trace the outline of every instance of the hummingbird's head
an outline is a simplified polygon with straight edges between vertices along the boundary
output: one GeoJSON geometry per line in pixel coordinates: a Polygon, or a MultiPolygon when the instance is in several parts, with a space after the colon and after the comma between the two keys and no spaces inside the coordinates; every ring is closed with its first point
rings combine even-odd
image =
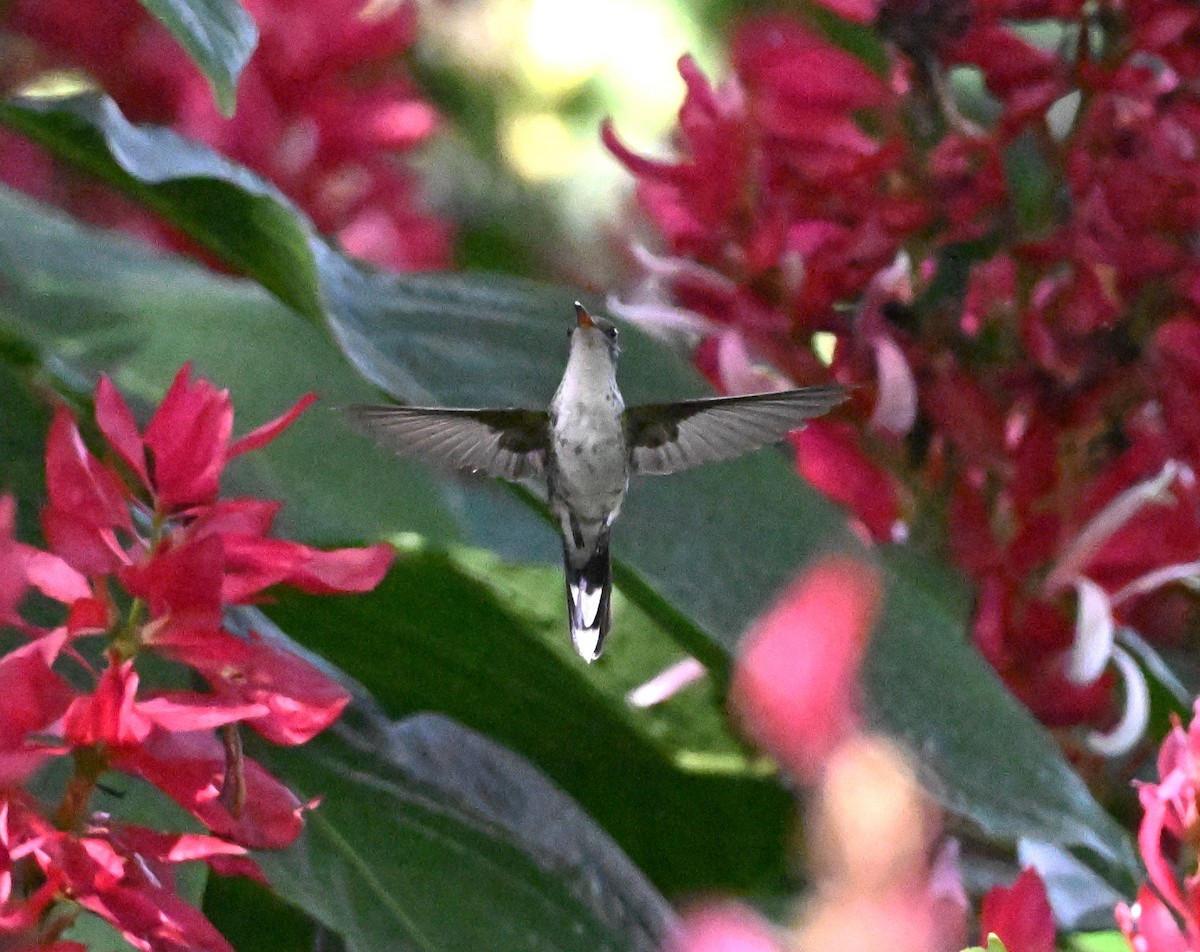
{"type": "Polygon", "coordinates": [[[576,325],[570,329],[569,333],[572,349],[576,346],[598,347],[602,345],[606,347],[611,360],[615,363],[619,353],[618,334],[617,329],[612,322],[602,317],[594,317],[578,302],[574,303],[577,321],[576,325]]]}

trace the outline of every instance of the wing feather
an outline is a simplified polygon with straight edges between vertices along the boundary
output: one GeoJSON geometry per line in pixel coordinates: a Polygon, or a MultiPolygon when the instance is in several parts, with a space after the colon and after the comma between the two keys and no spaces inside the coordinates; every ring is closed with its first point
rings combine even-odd
{"type": "Polygon", "coordinates": [[[352,422],[381,446],[399,454],[443,469],[466,470],[509,479],[519,479],[543,471],[548,440],[548,416],[544,413],[519,409],[480,409],[357,405],[347,409],[352,422]]]}
{"type": "Polygon", "coordinates": [[[633,471],[641,474],[664,475],[707,463],[730,460],[780,439],[808,419],[821,415],[847,398],[848,392],[840,386],[828,385],[779,392],[694,400],[677,403],[639,406],[626,410],[625,421],[633,471]]]}

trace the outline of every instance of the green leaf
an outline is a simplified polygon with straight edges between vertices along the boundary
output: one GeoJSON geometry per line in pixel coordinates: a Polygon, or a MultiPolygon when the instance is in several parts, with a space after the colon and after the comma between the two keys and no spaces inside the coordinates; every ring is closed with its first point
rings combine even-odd
{"type": "MultiPolygon", "coordinates": [[[[546,405],[561,371],[573,292],[490,276],[385,274],[366,271],[335,252],[299,217],[282,234],[308,237],[310,258],[289,271],[279,254],[299,252],[294,240],[280,242],[277,228],[261,228],[243,209],[260,201],[270,205],[270,222],[292,214],[267,185],[222,159],[166,137],[156,137],[153,155],[144,148],[147,131],[132,128],[110,109],[79,96],[56,104],[9,106],[0,117],[88,168],[95,168],[178,223],[194,222],[201,240],[224,229],[221,207],[242,211],[255,252],[230,259],[295,306],[315,284],[330,332],[363,376],[405,401],[469,405],[546,405]]],[[[933,790],[942,802],[1000,841],[1028,836],[1086,850],[1128,875],[1137,865],[1128,838],[1094,800],[1039,725],[1008,695],[981,659],[966,646],[965,615],[922,590],[930,566],[901,569],[889,561],[889,612],[873,643],[867,687],[881,726],[899,733],[932,769],[933,790]]],[[[783,453],[764,451],[744,459],[634,486],[614,535],[617,579],[627,595],[721,677],[728,671],[741,634],[799,568],[821,552],[859,549],[834,508],[796,480],[783,453]]],[[[704,392],[697,374],[631,328],[624,330],[623,388],[630,403],[704,392]]],[[[506,527],[511,508],[502,516],[477,518],[472,529],[506,527]]],[[[483,490],[464,494],[485,513],[497,497],[483,490]]],[[[534,539],[537,531],[514,516],[514,533],[534,539]]],[[[344,461],[325,455],[322,463],[345,473],[344,461]]],[[[396,465],[396,480],[414,472],[396,465]]],[[[617,631],[610,650],[621,650],[617,631]]]]}
{"type": "Polygon", "coordinates": [[[235,107],[237,81],[258,42],[258,32],[253,20],[235,0],[141,0],[142,5],[168,29],[208,79],[219,107],[226,117],[232,116],[235,107]]]}
{"type": "Polygon", "coordinates": [[[1006,841],[1018,827],[1023,838],[1083,848],[1117,869],[1117,884],[1131,889],[1139,860],[1117,825],[1092,798],[1081,780],[1066,766],[1050,736],[1013,699],[966,641],[965,624],[955,591],[912,551],[894,547],[883,554],[889,596],[864,668],[865,687],[878,721],[885,729],[896,733],[918,757],[928,789],[947,811],[970,820],[988,839],[1006,841]]]}
{"type": "Polygon", "coordinates": [[[1067,937],[1066,948],[1070,952],[1131,952],[1131,945],[1129,941],[1119,930],[1108,930],[1099,932],[1077,933],[1067,937]]]}
{"type": "Polygon", "coordinates": [[[78,942],[88,949],[105,950],[105,952],[134,952],[135,947],[126,941],[120,933],[106,921],[91,913],[84,911],[62,935],[64,941],[78,942]]]}
{"type": "Polygon", "coordinates": [[[442,716],[424,715],[391,723],[361,694],[335,726],[304,746],[255,752],[304,797],[321,796],[324,802],[309,814],[300,840],[288,850],[256,855],[276,891],[340,935],[351,952],[378,950],[532,949],[541,950],[657,950],[673,921],[669,906],[599,827],[564,795],[515,754],[442,716]]]}
{"type": "Polygon", "coordinates": [[[313,923],[295,907],[287,903],[267,886],[243,877],[225,877],[211,875],[205,891],[203,909],[204,914],[235,949],[247,952],[290,952],[315,949],[313,923]]]}
{"type": "Polygon", "coordinates": [[[311,249],[312,229],[278,190],[247,169],[164,127],[130,125],[114,102],[106,97],[87,93],[63,98],[23,98],[0,103],[0,123],[43,144],[53,152],[124,191],[177,226],[235,268],[250,275],[287,304],[318,323],[323,313],[311,249]],[[127,173],[130,168],[138,170],[136,179],[127,173]]]}

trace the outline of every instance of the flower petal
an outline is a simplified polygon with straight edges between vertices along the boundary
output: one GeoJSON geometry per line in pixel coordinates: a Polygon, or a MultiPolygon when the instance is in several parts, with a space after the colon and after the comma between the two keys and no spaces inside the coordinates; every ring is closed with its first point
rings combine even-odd
{"type": "Polygon", "coordinates": [[[131,410],[107,375],[101,375],[95,394],[95,412],[97,425],[113,449],[134,471],[146,487],[150,487],[144,446],[131,410]]]}
{"type": "Polygon", "coordinates": [[[233,427],[233,407],[227,391],[217,389],[206,379],[190,380],[191,364],[184,364],[145,430],[144,441],[152,453],[152,483],[158,504],[169,511],[211,501],[217,494],[233,427]]]}
{"type": "Polygon", "coordinates": [[[1056,927],[1044,885],[1036,870],[1030,868],[1023,870],[1010,887],[995,886],[983,897],[980,918],[981,941],[986,943],[988,934],[995,933],[1004,943],[1006,948],[1015,952],[1055,952],[1056,927]]]}
{"type": "Polygon", "coordinates": [[[292,793],[255,761],[245,757],[243,764],[246,790],[245,807],[239,816],[234,816],[222,800],[221,793],[227,770],[226,753],[212,732],[169,733],[156,728],[142,745],[118,753],[111,764],[115,769],[138,776],[153,784],[202,821],[214,834],[251,848],[264,849],[279,848],[289,845],[300,832],[302,806],[292,793]]]}
{"type": "Polygon", "coordinates": [[[154,640],[153,647],[161,654],[192,667],[201,673],[219,698],[228,704],[254,706],[259,712],[244,718],[249,725],[272,742],[290,745],[304,743],[335,721],[349,701],[349,695],[343,688],[304,659],[251,633],[247,640],[223,631],[167,630],[154,640]]]}
{"type": "Polygon", "coordinates": [[[316,393],[308,393],[303,397],[286,413],[246,434],[229,447],[226,456],[227,460],[249,451],[263,447],[272,441],[285,429],[309,406],[317,399],[316,393]]]}
{"type": "Polygon", "coordinates": [[[109,747],[120,747],[140,744],[150,733],[153,724],[138,708],[135,700],[140,676],[133,670],[133,660],[120,662],[113,656],[102,675],[94,693],[74,700],[63,719],[63,733],[73,745],[81,747],[101,743],[109,747]]]}
{"type": "Polygon", "coordinates": [[[747,907],[732,903],[704,907],[685,913],[679,931],[668,939],[665,948],[666,952],[783,952],[784,946],[777,938],[768,922],[747,907]]]}
{"type": "Polygon", "coordinates": [[[0,658],[0,789],[18,785],[44,761],[59,752],[46,747],[27,743],[26,738],[30,733],[48,728],[67,710],[75,694],[69,684],[51,669],[45,650],[46,646],[40,638],[0,658]]]}

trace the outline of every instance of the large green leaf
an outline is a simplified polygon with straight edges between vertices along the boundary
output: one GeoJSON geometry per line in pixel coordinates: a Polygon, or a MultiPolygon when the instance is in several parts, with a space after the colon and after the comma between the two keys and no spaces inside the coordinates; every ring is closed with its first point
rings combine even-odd
{"type": "Polygon", "coordinates": [[[257,44],[258,32],[254,22],[236,0],[141,0],[143,6],[165,25],[208,79],[219,107],[226,116],[234,114],[237,80],[257,44]]]}
{"type": "MultiPolygon", "coordinates": [[[[315,281],[328,325],[345,352],[367,378],[400,399],[454,403],[545,405],[561,370],[571,292],[484,276],[398,276],[364,271],[335,252],[301,219],[281,236],[276,221],[290,212],[261,181],[242,194],[245,170],[159,135],[153,163],[125,143],[139,144],[145,135],[90,99],[7,107],[0,117],[87,168],[93,168],[182,225],[199,220],[198,238],[220,232],[223,207],[256,232],[243,240],[257,252],[229,259],[312,317],[307,291],[315,281]],[[253,261],[299,250],[289,236],[307,234],[310,258],[291,276],[276,259],[260,276],[253,261]],[[263,202],[276,202],[265,228],[245,211],[263,202]],[[182,163],[177,177],[170,173],[175,148],[182,163]]],[[[1133,863],[1127,838],[1088,793],[1039,726],[1010,697],[965,642],[964,617],[922,594],[912,574],[892,570],[888,613],[873,646],[869,692],[882,725],[901,733],[936,772],[935,790],[943,802],[1000,840],[1030,835],[1089,850],[1120,866],[1133,863]],[[931,685],[929,671],[942,671],[945,679],[931,685]]],[[[819,552],[855,545],[833,508],[796,481],[783,454],[767,450],[747,459],[635,486],[614,537],[619,579],[627,592],[700,658],[719,669],[727,669],[741,633],[799,566],[819,552]]],[[[628,328],[623,384],[630,401],[695,393],[703,387],[695,373],[628,328]]]]}
{"type": "MultiPolygon", "coordinates": [[[[423,714],[397,722],[388,718],[364,689],[314,658],[349,686],[355,699],[336,725],[299,749],[254,744],[253,752],[304,798],[322,797],[321,807],[309,813],[300,841],[285,851],[260,853],[257,858],[277,891],[341,936],[351,952],[400,949],[425,951],[481,948],[650,952],[659,948],[674,919],[667,903],[610,838],[584,811],[520,756],[441,715],[423,714]]],[[[239,609],[231,619],[235,626],[251,626],[267,639],[286,642],[286,636],[255,610],[239,609]]]]}
{"type": "Polygon", "coordinates": [[[301,749],[276,748],[264,757],[272,769],[304,796],[322,796],[321,806],[309,814],[301,839],[287,851],[257,855],[274,889],[340,935],[351,952],[505,949],[654,952],[667,930],[671,915],[665,902],[603,832],[565,796],[509,751],[447,719],[426,714],[395,726],[351,708],[337,725],[301,749]]]}
{"type": "Polygon", "coordinates": [[[129,125],[112,99],[94,94],[80,94],[62,100],[31,98],[0,102],[0,122],[41,142],[56,153],[117,186],[162,215],[234,267],[250,275],[286,303],[318,322],[322,311],[319,284],[310,247],[312,228],[277,190],[252,172],[163,127],[129,125]],[[137,168],[138,178],[131,178],[126,168],[137,168]]]}

